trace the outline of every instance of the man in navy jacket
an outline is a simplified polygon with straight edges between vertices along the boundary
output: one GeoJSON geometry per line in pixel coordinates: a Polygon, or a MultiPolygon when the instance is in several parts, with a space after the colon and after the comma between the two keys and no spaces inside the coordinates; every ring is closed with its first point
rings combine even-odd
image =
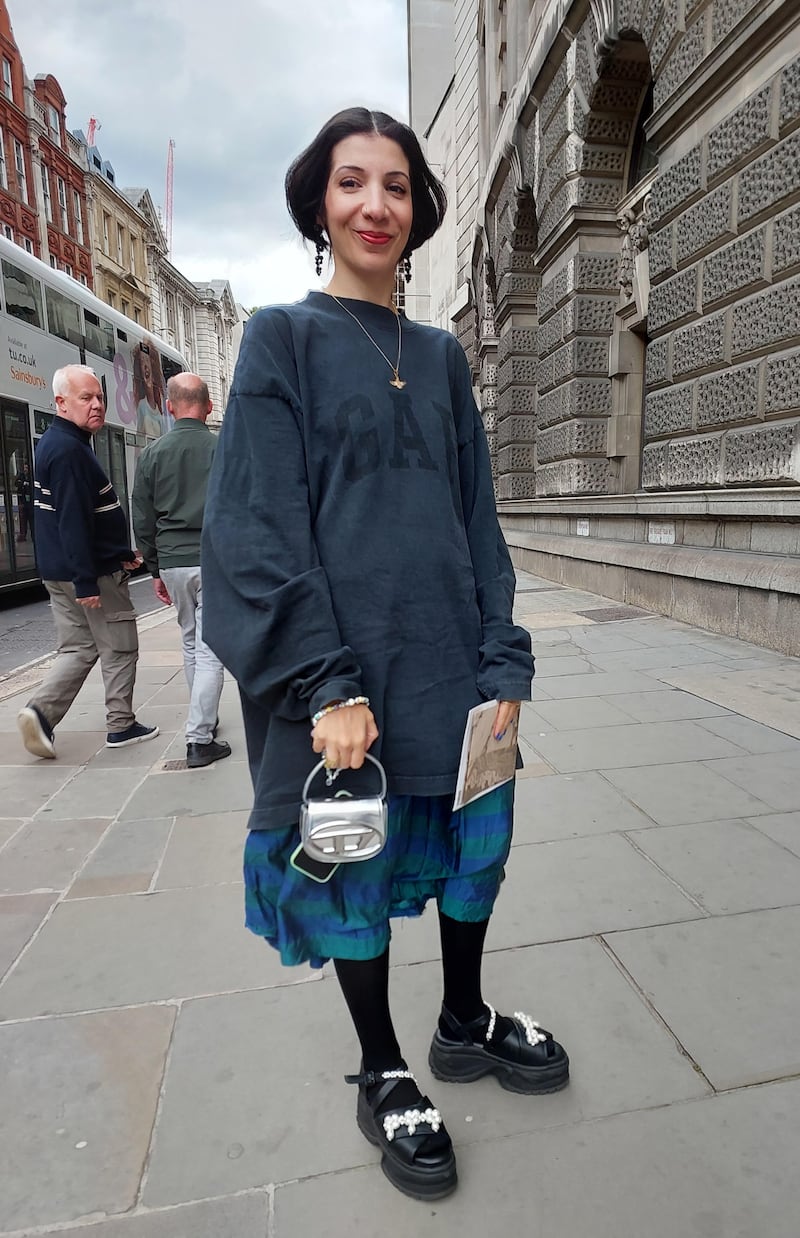
{"type": "Polygon", "coordinates": [[[18,725],[26,750],[40,757],[55,758],[54,729],[67,712],[96,661],[100,659],[106,695],[107,747],[122,747],[156,737],[159,727],[137,723],[132,706],[138,649],[136,618],[127,587],[127,575],[141,564],[141,556],[131,547],[125,513],[91,446],[91,438],[105,422],[105,401],[100,383],[90,367],[69,364],[56,372],[52,383],[58,415],[37,445],[35,457],[34,502],[36,549],[39,569],[50,596],[58,643],[57,657],[50,672],[18,716],[18,725]]]}

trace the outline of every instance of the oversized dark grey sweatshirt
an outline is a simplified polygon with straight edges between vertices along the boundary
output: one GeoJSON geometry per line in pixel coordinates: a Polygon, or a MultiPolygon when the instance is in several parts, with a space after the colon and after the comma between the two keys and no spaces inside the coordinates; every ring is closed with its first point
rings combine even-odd
{"type": "MultiPolygon", "coordinates": [[[[515,577],[496,514],[486,437],[472,394],[468,363],[457,340],[447,332],[402,319],[401,391],[390,386],[391,368],[339,304],[325,293],[313,292],[296,305],[270,307],[257,313],[246,327],[209,484],[202,542],[204,638],[239,682],[255,798],[250,828],[280,828],[297,819],[303,779],[318,759],[311,750],[310,715],[333,699],[368,695],[381,734],[370,751],[384,763],[391,792],[443,796],[454,791],[467,710],[484,699],[529,699],[533,669],[529,634],[511,621],[515,577]]],[[[390,309],[350,299],[346,303],[393,363],[397,350],[397,320],[390,309]]]]}

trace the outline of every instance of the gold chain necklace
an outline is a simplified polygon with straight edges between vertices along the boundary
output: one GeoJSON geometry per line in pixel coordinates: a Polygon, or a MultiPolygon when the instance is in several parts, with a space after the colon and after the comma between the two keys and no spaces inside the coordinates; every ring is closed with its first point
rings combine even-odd
{"type": "Polygon", "coordinates": [[[397,310],[392,307],[397,320],[398,330],[398,350],[396,364],[393,364],[361,322],[336,295],[329,292],[327,294],[349,315],[384,359],[393,372],[393,377],[389,384],[398,389],[406,387],[406,382],[400,379],[399,369],[402,347],[402,331],[400,315],[397,310]]]}

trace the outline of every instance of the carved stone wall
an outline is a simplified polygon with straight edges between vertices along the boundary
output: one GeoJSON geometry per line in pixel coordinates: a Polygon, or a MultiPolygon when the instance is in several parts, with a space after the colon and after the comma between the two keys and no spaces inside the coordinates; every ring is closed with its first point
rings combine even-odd
{"type": "MultiPolygon", "coordinates": [[[[652,287],[648,328],[651,338],[646,370],[647,387],[643,459],[643,486],[650,489],[800,483],[800,453],[796,450],[800,390],[800,59],[777,71],[659,175],[652,194],[655,227],[650,246],[652,287]]],[[[712,16],[706,20],[721,38],[751,11],[752,4],[714,1],[712,16]]]]}
{"type": "MultiPolygon", "coordinates": [[[[607,432],[612,409],[612,387],[609,375],[609,346],[620,296],[621,249],[623,241],[617,219],[617,207],[625,192],[625,175],[631,138],[651,72],[646,52],[640,39],[622,39],[614,48],[598,45],[598,14],[591,11],[546,91],[529,129],[524,149],[526,178],[534,187],[540,222],[537,257],[542,279],[539,308],[536,439],[538,456],[535,493],[540,496],[604,492],[611,487],[607,432]]],[[[636,251],[631,236],[624,237],[631,272],[636,251]]]]}
{"type": "Polygon", "coordinates": [[[494,484],[497,492],[499,477],[498,454],[498,403],[497,399],[498,359],[495,294],[494,266],[490,255],[481,246],[476,253],[473,271],[473,282],[476,298],[474,358],[477,384],[480,390],[482,418],[489,448],[494,484]]]}
{"type": "Polygon", "coordinates": [[[512,160],[491,217],[489,230],[494,246],[493,258],[496,292],[494,312],[497,346],[497,435],[496,442],[497,494],[500,499],[532,498],[536,491],[536,452],[535,437],[536,379],[538,360],[536,306],[539,278],[535,265],[537,222],[533,198],[528,188],[521,184],[521,167],[512,160]]]}
{"type": "MultiPolygon", "coordinates": [[[[473,295],[454,325],[468,352],[480,391],[498,497],[504,499],[621,492],[639,487],[629,463],[641,459],[641,484],[648,490],[800,482],[800,452],[788,450],[800,412],[800,58],[792,59],[791,37],[778,46],[779,30],[791,30],[791,0],[589,0],[587,6],[573,5],[565,18],[566,36],[508,94],[504,113],[481,118],[489,138],[488,165],[470,171],[472,186],[482,185],[469,264],[459,268],[473,295]],[[648,198],[630,210],[634,137],[648,87],[652,82],[653,112],[647,127],[659,165],[648,183],[648,198]],[[647,295],[627,317],[640,278],[647,295]],[[619,347],[624,332],[636,339],[640,352],[619,347]],[[626,366],[639,380],[625,385],[626,366]]],[[[795,44],[800,27],[800,11],[794,11],[795,44]]]]}

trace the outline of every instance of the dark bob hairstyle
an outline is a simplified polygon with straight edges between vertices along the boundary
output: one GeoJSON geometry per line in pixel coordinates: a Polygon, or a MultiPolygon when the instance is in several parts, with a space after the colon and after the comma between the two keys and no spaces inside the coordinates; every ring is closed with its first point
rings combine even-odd
{"type": "Polygon", "coordinates": [[[382,112],[373,112],[363,108],[350,108],[337,113],[323,127],[308,147],[294,160],[287,173],[285,183],[286,200],[290,215],[303,237],[327,249],[329,245],[319,221],[321,216],[330,173],[332,151],[338,143],[352,135],[373,133],[391,139],[400,146],[408,160],[411,188],[413,219],[404,257],[425,243],[437,231],[443,220],[447,204],[445,189],[428,165],[415,134],[410,127],[382,112]]]}

